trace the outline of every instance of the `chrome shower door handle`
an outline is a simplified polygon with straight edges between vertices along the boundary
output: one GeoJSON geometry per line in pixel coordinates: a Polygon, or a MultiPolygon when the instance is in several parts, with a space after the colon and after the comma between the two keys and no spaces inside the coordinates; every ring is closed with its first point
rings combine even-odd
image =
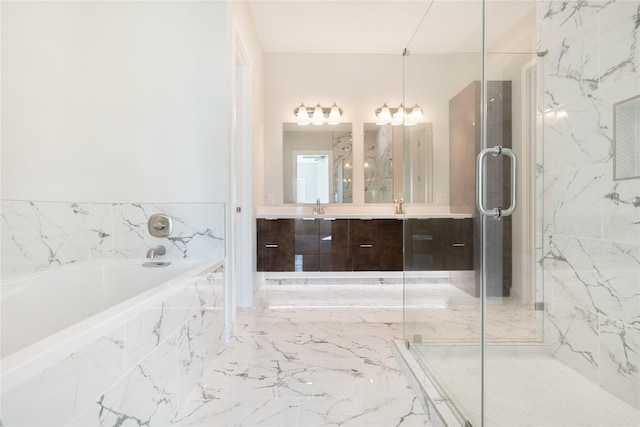
{"type": "Polygon", "coordinates": [[[480,152],[477,157],[476,200],[478,209],[481,214],[495,219],[505,216],[509,216],[513,214],[517,206],[517,159],[515,154],[510,148],[504,148],[500,146],[488,148],[480,152]],[[491,154],[496,157],[503,155],[509,156],[511,163],[511,199],[509,208],[505,209],[497,208],[490,209],[484,206],[484,179],[485,157],[491,154]]]}

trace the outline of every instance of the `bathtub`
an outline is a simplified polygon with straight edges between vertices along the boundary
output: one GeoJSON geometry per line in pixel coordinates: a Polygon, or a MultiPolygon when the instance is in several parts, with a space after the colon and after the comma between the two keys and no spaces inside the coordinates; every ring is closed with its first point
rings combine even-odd
{"type": "MultiPolygon", "coordinates": [[[[193,262],[176,262],[164,267],[142,267],[143,261],[88,262],[44,272],[24,275],[0,283],[1,349],[2,422],[6,425],[34,424],[43,421],[51,425],[67,425],[80,415],[79,423],[97,423],[108,421],[99,418],[104,408],[96,407],[96,402],[103,402],[110,388],[119,381],[132,382],[130,377],[161,346],[173,345],[176,353],[185,339],[194,336],[194,318],[204,325],[204,316],[208,315],[206,325],[217,341],[223,329],[222,303],[223,275],[222,261],[193,262]],[[77,388],[78,382],[87,383],[80,396],[57,396],[53,397],[60,419],[33,419],[33,407],[53,398],[51,394],[63,393],[67,385],[58,383],[66,374],[77,388]],[[68,375],[69,367],[79,365],[78,359],[91,368],[68,375]],[[31,398],[35,388],[44,392],[41,398],[31,398]],[[56,378],[50,386],[44,385],[51,378],[56,378]],[[25,401],[25,396],[34,401],[32,405],[25,401]],[[108,378],[92,378],[108,373],[108,378]]],[[[179,381],[176,377],[175,400],[163,416],[169,417],[181,403],[177,390],[179,381]]],[[[180,357],[172,353],[169,362],[173,370],[180,357]]],[[[182,380],[182,401],[188,391],[186,383],[182,380]]],[[[200,372],[190,372],[192,384],[200,372]]],[[[207,346],[206,352],[211,353],[214,346],[207,346]]],[[[202,356],[202,364],[210,358],[202,356]]],[[[166,395],[160,401],[171,400],[166,395]]],[[[182,366],[190,364],[181,359],[182,366]]],[[[158,417],[157,422],[167,421],[158,417]]]]}

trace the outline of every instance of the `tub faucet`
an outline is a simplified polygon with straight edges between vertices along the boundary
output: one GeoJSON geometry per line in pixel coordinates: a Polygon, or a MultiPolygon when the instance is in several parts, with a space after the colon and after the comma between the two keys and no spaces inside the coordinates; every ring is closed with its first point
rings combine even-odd
{"type": "Polygon", "coordinates": [[[161,245],[157,246],[149,249],[147,253],[146,257],[149,258],[153,259],[166,254],[166,250],[165,246],[161,245]]]}
{"type": "Polygon", "coordinates": [[[316,203],[316,205],[313,210],[313,214],[316,215],[320,215],[324,214],[324,207],[321,205],[320,198],[317,198],[316,203]]]}

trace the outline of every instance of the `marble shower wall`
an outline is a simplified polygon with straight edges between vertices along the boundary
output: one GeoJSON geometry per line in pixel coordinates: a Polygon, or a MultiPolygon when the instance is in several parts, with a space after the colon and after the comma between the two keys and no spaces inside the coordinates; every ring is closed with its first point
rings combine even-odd
{"type": "Polygon", "coordinates": [[[144,258],[148,249],[161,244],[167,248],[166,259],[190,258],[205,259],[224,257],[225,216],[224,203],[137,204],[74,203],[2,200],[0,204],[1,220],[0,226],[1,244],[1,278],[94,259],[117,258],[144,258]],[[174,229],[169,238],[156,238],[149,235],[147,228],[148,217],[155,213],[166,213],[172,217],[174,229]]]}
{"type": "Polygon", "coordinates": [[[544,89],[541,112],[544,118],[542,151],[538,160],[539,183],[542,195],[539,243],[547,316],[545,335],[552,345],[554,356],[602,387],[640,409],[640,180],[613,181],[613,104],[640,94],[640,1],[545,1],[538,6],[540,28],[538,51],[547,53],[540,60],[544,89]]]}

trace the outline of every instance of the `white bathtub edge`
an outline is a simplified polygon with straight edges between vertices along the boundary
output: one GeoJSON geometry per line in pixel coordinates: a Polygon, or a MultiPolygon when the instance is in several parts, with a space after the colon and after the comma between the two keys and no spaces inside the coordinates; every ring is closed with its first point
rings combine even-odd
{"type": "Polygon", "coordinates": [[[6,393],[38,373],[52,366],[61,360],[70,355],[69,347],[79,349],[93,342],[97,336],[102,336],[116,329],[137,316],[143,308],[164,297],[166,293],[176,289],[177,285],[206,271],[224,265],[224,259],[194,262],[188,261],[187,264],[193,264],[194,268],[171,279],[128,300],[114,306],[38,342],[5,357],[1,361],[1,394],[6,393]]]}

